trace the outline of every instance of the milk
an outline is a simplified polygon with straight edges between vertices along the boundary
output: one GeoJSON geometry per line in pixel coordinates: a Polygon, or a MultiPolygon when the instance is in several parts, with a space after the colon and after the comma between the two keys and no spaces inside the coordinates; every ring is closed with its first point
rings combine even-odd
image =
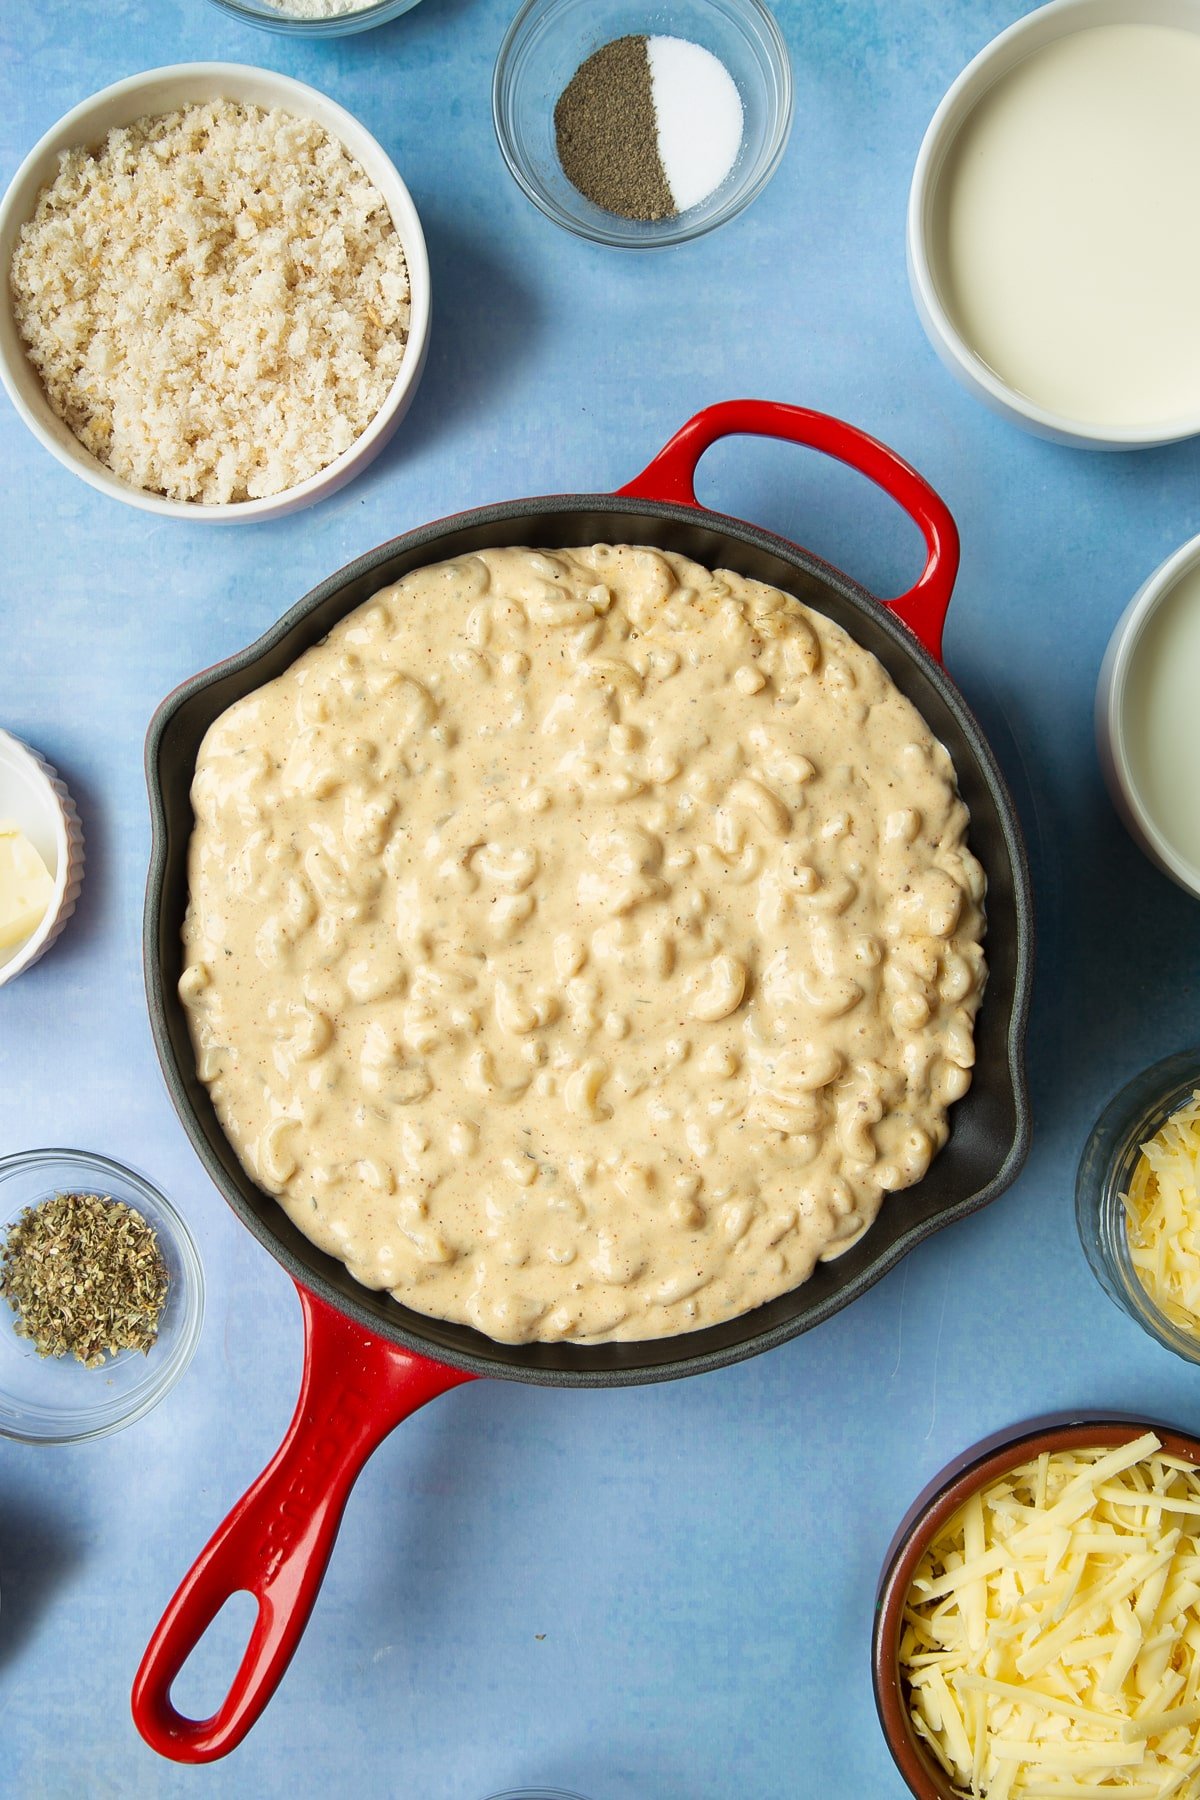
{"type": "Polygon", "coordinates": [[[1049,411],[1095,425],[1138,426],[1200,414],[1200,33],[1159,25],[1125,24],[1087,28],[1042,47],[1002,77],[974,109],[953,144],[941,177],[942,233],[940,256],[942,300],[962,335],[1000,378],[1049,411]]]}

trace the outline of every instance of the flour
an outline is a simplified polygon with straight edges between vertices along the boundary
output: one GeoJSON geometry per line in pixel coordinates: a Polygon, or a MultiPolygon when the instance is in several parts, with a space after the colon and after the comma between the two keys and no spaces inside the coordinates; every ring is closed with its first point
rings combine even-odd
{"type": "Polygon", "coordinates": [[[364,10],[369,6],[376,4],[376,0],[265,0],[275,10],[295,19],[324,19],[364,10]]]}

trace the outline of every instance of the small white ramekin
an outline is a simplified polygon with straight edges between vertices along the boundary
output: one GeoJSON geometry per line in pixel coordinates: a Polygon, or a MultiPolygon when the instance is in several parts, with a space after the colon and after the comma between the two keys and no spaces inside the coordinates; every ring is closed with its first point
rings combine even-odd
{"type": "Polygon", "coordinates": [[[388,442],[408,409],[425,366],[431,313],[430,275],[425,240],[414,203],[394,164],[373,136],[352,115],[317,90],[283,75],[246,65],[219,62],[178,64],[132,76],[104,89],[71,110],[41,138],[20,165],[0,205],[0,378],[17,412],[41,444],[74,473],[108,496],[161,517],[218,523],[262,521],[296,511],[332,494],[364,469],[388,442]],[[316,120],[359,162],[387,204],[407,258],[411,297],[409,334],[400,370],[379,412],[355,442],[333,462],[302,483],[277,494],[235,503],[206,503],[172,500],[123,482],[92,456],[51,409],[33,365],[27,359],[13,315],[7,277],[19,229],[33,213],[38,194],[56,176],[61,152],[79,146],[98,147],[109,130],[186,106],[220,99],[277,109],[316,120]]]}
{"type": "Polygon", "coordinates": [[[83,875],[84,855],[82,827],[72,798],[54,769],[32,748],[0,728],[0,819],[13,819],[42,856],[54,880],[54,893],[43,919],[32,935],[15,946],[0,949],[0,988],[35,963],[51,947],[75,909],[83,875]]]}
{"type": "Polygon", "coordinates": [[[910,286],[921,323],[940,360],[971,394],[995,412],[1039,436],[1064,444],[1092,449],[1125,450],[1173,442],[1200,433],[1200,413],[1141,425],[1118,426],[1081,421],[1045,409],[1001,379],[962,335],[941,296],[938,245],[942,215],[941,178],[952,146],[968,117],[996,82],[1032,53],[1068,35],[1097,26],[1138,23],[1167,25],[1200,33],[1200,0],[1051,0],[1001,32],[967,66],[951,86],[933,116],[918,153],[908,201],[906,247],[910,286]]]}
{"type": "Polygon", "coordinates": [[[1188,861],[1163,834],[1138,791],[1128,753],[1125,708],[1129,679],[1141,640],[1155,611],[1183,578],[1200,565],[1200,534],[1185,543],[1159,566],[1136,593],[1119,620],[1109,640],[1098,679],[1094,714],[1097,749],[1103,775],[1114,805],[1132,838],[1154,863],[1187,891],[1200,898],[1200,868],[1188,861]]]}

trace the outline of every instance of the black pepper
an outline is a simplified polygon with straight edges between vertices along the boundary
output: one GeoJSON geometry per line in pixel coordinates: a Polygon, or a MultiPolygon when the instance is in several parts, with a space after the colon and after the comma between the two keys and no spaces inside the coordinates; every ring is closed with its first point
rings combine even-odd
{"type": "Polygon", "coordinates": [[[556,103],[554,117],[557,151],[564,172],[575,187],[598,206],[627,218],[647,221],[673,217],[677,212],[660,157],[646,36],[629,35],[604,44],[581,64],[556,103]]]}

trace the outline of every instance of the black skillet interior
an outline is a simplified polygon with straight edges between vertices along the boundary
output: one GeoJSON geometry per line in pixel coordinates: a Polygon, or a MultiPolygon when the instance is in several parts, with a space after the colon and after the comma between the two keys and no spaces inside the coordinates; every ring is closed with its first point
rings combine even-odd
{"type": "Polygon", "coordinates": [[[554,1385],[623,1385],[701,1372],[771,1347],[824,1320],[865,1291],[926,1236],[985,1205],[1015,1179],[1028,1148],[1029,1122],[1023,1070],[1023,1046],[1032,963],[1032,911],[1025,854],[1015,813],[993,756],[957,691],[908,631],[866,591],[804,551],[740,521],[678,505],[606,496],[564,496],[496,505],[419,529],[378,548],[320,584],[253,646],[184,684],[160,706],[147,736],[146,761],[154,834],[144,925],[145,972],[153,1032],[172,1099],[204,1166],[241,1219],[294,1278],[369,1330],[416,1352],[482,1373],[554,1385]],[[972,1088],[952,1110],[950,1140],[919,1185],[887,1198],[874,1225],[848,1253],[819,1267],[807,1283],[746,1315],[682,1337],[594,1346],[497,1344],[467,1327],[426,1317],[356,1283],[341,1264],[313,1246],[243,1170],[198,1079],[184,1011],[177,997],[192,815],[189,790],[200,741],[211,722],[237,699],[279,674],[353,608],[413,568],[490,547],[524,545],[550,549],[595,542],[646,543],[774,585],[830,616],[874,653],[949,750],[971,818],[970,842],[988,874],[988,986],[976,1029],[977,1064],[972,1088]]]}

